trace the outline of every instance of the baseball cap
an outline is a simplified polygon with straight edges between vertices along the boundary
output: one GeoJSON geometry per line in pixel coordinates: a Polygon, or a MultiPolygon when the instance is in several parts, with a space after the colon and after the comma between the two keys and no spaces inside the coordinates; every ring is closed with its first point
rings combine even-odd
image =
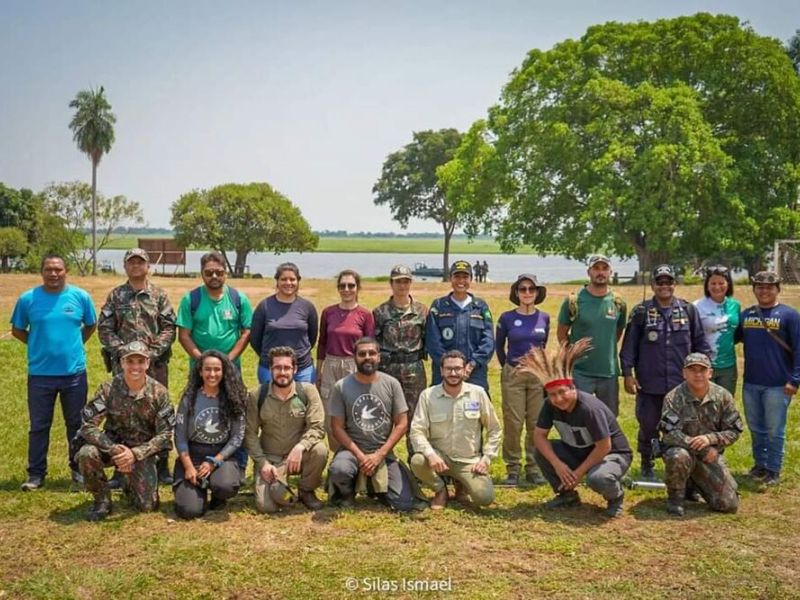
{"type": "Polygon", "coordinates": [[[413,279],[412,271],[409,267],[404,265],[399,264],[394,266],[391,270],[390,275],[390,280],[394,281],[402,279],[413,279]]]}
{"type": "Polygon", "coordinates": [[[143,259],[149,263],[150,261],[148,253],[144,249],[136,247],[128,250],[124,256],[124,262],[127,262],[130,258],[135,257],[139,257],[143,259]]]}
{"type": "Polygon", "coordinates": [[[672,266],[667,264],[662,264],[655,267],[652,272],[652,278],[654,281],[661,277],[668,277],[675,280],[675,274],[674,270],[672,266]]]}
{"type": "Polygon", "coordinates": [[[472,268],[471,264],[467,261],[463,260],[457,260],[451,264],[449,273],[452,275],[456,273],[464,273],[468,274],[472,277],[472,268]]]}
{"type": "Polygon", "coordinates": [[[148,347],[143,341],[134,341],[120,347],[119,354],[119,358],[125,358],[132,355],[140,355],[149,358],[150,354],[148,347]]]}
{"type": "Polygon", "coordinates": [[[753,284],[778,284],[782,281],[779,276],[776,272],[770,271],[760,271],[753,276],[751,280],[753,284]]]}
{"type": "Polygon", "coordinates": [[[700,365],[710,369],[712,366],[710,359],[706,355],[701,353],[695,352],[688,355],[685,357],[683,365],[685,369],[693,365],[700,365]]]}
{"type": "Polygon", "coordinates": [[[596,264],[602,262],[611,267],[611,261],[606,255],[597,254],[589,257],[586,265],[590,268],[596,264]]]}

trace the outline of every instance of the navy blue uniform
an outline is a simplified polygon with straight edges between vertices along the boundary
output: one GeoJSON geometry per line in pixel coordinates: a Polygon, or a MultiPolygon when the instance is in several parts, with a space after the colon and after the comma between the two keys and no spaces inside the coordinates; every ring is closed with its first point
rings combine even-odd
{"type": "Polygon", "coordinates": [[[635,375],[641,388],[636,395],[636,416],[639,423],[638,449],[643,455],[652,456],[651,440],[656,435],[665,394],[683,382],[683,362],[688,353],[699,352],[710,356],[711,349],[705,338],[699,315],[692,305],[682,299],[674,298],[670,306],[662,307],[652,298],[635,306],[628,321],[620,353],[620,359],[623,376],[635,375]]]}
{"type": "Polygon", "coordinates": [[[481,386],[489,392],[487,366],[494,352],[494,338],[492,316],[488,305],[480,298],[473,296],[471,301],[463,310],[450,295],[436,299],[431,305],[426,324],[426,350],[432,361],[432,385],[440,384],[442,380],[440,368],[441,357],[446,351],[457,350],[463,353],[469,363],[473,364],[473,370],[467,382],[481,386]]]}

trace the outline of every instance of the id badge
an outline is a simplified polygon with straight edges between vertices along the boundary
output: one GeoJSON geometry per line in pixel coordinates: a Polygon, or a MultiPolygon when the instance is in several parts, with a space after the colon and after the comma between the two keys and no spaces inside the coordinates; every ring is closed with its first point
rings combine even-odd
{"type": "Polygon", "coordinates": [[[478,419],[480,416],[480,401],[474,400],[468,400],[464,402],[464,414],[465,418],[470,419],[478,419]]]}

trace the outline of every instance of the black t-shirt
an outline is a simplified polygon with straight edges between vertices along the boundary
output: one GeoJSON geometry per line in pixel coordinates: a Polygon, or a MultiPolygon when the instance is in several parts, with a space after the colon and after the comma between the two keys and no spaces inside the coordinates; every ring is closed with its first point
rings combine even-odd
{"type": "Polygon", "coordinates": [[[593,395],[578,390],[577,402],[572,412],[567,412],[557,409],[548,401],[544,403],[538,418],[537,427],[548,430],[555,426],[563,443],[570,447],[576,457],[583,461],[590,453],[594,447],[595,443],[607,437],[611,438],[611,452],[631,456],[632,452],[627,440],[611,410],[593,395]]]}

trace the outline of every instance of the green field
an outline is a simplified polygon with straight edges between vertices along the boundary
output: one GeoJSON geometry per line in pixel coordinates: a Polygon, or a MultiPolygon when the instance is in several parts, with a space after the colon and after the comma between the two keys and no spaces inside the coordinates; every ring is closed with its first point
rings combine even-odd
{"type": "MultiPolygon", "coordinates": [[[[689,505],[686,518],[677,520],[666,515],[664,491],[628,491],[623,516],[611,522],[602,515],[603,499],[582,487],[583,506],[549,512],[541,506],[552,494],[546,487],[498,489],[495,505],[476,511],[452,503],[443,511],[417,519],[401,516],[363,499],[354,510],[325,509],[314,514],[296,507],[274,516],[257,515],[250,489],[229,502],[228,509],[189,523],[175,518],[171,488],[161,487],[161,510],[141,515],[129,509],[119,495],[114,495],[114,514],[99,525],[84,521],[91,496],[71,488],[65,459],[66,445],[59,409],[53,426],[48,483],[40,492],[22,493],[18,489],[25,476],[27,429],[25,347],[8,335],[0,337],[0,358],[4,365],[0,476],[0,598],[133,598],[283,599],[338,598],[457,598],[467,600],[505,598],[640,598],[767,599],[800,598],[800,534],[800,412],[793,406],[787,428],[786,462],[782,485],[771,489],[758,488],[744,476],[751,464],[748,432],[724,454],[740,484],[741,504],[738,515],[711,514],[703,504],[689,505]],[[405,591],[378,594],[379,587],[409,580],[449,580],[452,591],[440,594],[405,591]]],[[[21,291],[39,283],[33,275],[0,275],[0,318],[7,324],[14,301],[21,291]]],[[[319,309],[337,300],[331,281],[303,279],[302,291],[319,309]]],[[[476,292],[487,300],[495,316],[509,308],[507,284],[475,284],[476,292]]],[[[121,277],[71,278],[71,282],[88,290],[98,306],[121,277]]],[[[188,370],[183,350],[176,344],[170,369],[171,395],[176,403],[188,370]]],[[[90,390],[94,390],[105,378],[96,334],[88,343],[90,390]]],[[[622,393],[620,424],[634,444],[636,431],[632,397],[622,393]]],[[[553,316],[574,286],[552,285],[541,309],[553,316]]],[[[272,292],[270,281],[240,280],[236,285],[255,302],[272,292]]],[[[372,308],[387,296],[387,283],[367,282],[359,301],[372,308]]],[[[175,304],[196,282],[157,277],[175,304]]],[[[414,297],[427,303],[448,289],[441,283],[414,283],[414,297]]],[[[495,408],[502,414],[499,364],[492,360],[489,379],[495,408]]],[[[255,387],[255,354],[249,350],[243,355],[243,372],[249,388],[255,387]]],[[[800,304],[800,289],[786,287],[781,298],[792,306],[800,304]]],[[[490,468],[495,482],[506,476],[499,457],[490,468]]],[[[619,288],[629,303],[641,298],[639,289],[619,288]]],[[[684,286],[680,293],[691,299],[702,293],[699,287],[684,286]]],[[[752,302],[749,289],[743,286],[736,293],[742,302],[752,302]]],[[[638,474],[638,458],[630,473],[638,474]]]]}
{"type": "MultiPolygon", "coordinates": [[[[399,236],[386,238],[352,237],[321,237],[316,252],[355,253],[404,253],[437,254],[443,252],[443,239],[434,237],[426,238],[408,238],[399,236]]],[[[471,241],[461,238],[451,241],[451,254],[502,254],[499,246],[492,239],[482,238],[471,241]]],[[[114,235],[106,248],[113,249],[126,249],[134,247],[137,243],[137,238],[153,238],[164,237],[159,235],[114,235]]],[[[528,247],[519,248],[518,253],[532,253],[528,247]]],[[[91,244],[91,238],[87,238],[87,243],[91,244]]]]}

